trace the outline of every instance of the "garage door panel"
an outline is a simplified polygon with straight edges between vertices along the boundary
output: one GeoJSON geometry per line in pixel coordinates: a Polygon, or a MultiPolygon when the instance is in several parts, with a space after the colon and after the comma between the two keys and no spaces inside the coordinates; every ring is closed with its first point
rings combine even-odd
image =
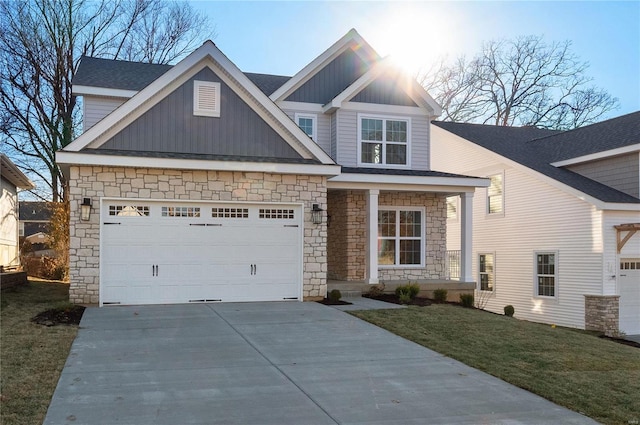
{"type": "Polygon", "coordinates": [[[116,220],[121,224],[102,226],[101,301],[118,301],[124,304],[181,303],[198,300],[247,301],[281,300],[285,298],[298,298],[301,292],[301,243],[302,233],[300,208],[288,206],[234,205],[157,202],[148,202],[149,215],[126,217],[109,217],[110,222],[116,220]],[[185,205],[191,208],[200,208],[200,216],[184,217],[185,205]],[[171,206],[178,215],[162,217],[162,208],[171,206]],[[214,208],[218,216],[212,217],[214,208]],[[157,266],[157,273],[151,270],[157,266]]]}
{"type": "Polygon", "coordinates": [[[627,334],[633,335],[640,334],[640,259],[622,259],[620,265],[621,267],[619,275],[619,315],[620,329],[627,334]]]}

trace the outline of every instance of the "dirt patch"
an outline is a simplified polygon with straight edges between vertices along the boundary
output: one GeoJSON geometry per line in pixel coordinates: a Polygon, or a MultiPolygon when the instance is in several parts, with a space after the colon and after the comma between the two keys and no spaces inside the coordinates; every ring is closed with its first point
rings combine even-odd
{"type": "Polygon", "coordinates": [[[328,306],[335,305],[352,305],[352,303],[344,301],[338,300],[340,301],[332,301],[328,299],[325,298],[325,299],[318,301],[317,302],[324,305],[330,305],[328,306]]]}
{"type": "Polygon", "coordinates": [[[53,326],[61,324],[68,325],[78,325],[86,308],[82,306],[73,306],[66,308],[58,308],[47,310],[38,314],[30,320],[35,323],[46,326],[53,326]]]}
{"type": "MultiPolygon", "coordinates": [[[[381,301],[398,304],[402,304],[399,299],[395,294],[383,294],[375,296],[371,296],[369,295],[363,294],[363,297],[365,297],[381,301]]],[[[417,297],[404,305],[427,306],[433,304],[433,301],[427,298],[417,297]]]]}

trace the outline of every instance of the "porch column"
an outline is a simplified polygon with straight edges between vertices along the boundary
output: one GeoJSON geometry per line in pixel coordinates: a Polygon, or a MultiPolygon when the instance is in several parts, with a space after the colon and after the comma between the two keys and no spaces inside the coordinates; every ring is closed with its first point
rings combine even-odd
{"type": "Polygon", "coordinates": [[[367,235],[366,270],[365,279],[368,284],[378,284],[378,212],[379,190],[371,189],[368,190],[366,195],[367,203],[366,212],[367,210],[367,235]]]}
{"type": "Polygon", "coordinates": [[[461,282],[473,282],[474,280],[472,274],[472,264],[473,248],[472,244],[473,210],[473,193],[463,193],[460,195],[461,201],[461,263],[460,278],[461,282]]]}

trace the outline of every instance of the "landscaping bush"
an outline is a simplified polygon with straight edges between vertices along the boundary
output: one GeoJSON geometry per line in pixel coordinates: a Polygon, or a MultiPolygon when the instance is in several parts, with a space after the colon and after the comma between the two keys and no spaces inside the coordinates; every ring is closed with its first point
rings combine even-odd
{"type": "Polygon", "coordinates": [[[445,289],[435,289],[433,293],[434,301],[438,303],[442,303],[446,302],[447,298],[448,291],[445,289]]]}
{"type": "Polygon", "coordinates": [[[460,294],[460,302],[462,306],[468,308],[472,308],[474,305],[474,295],[472,294],[460,294]]]}
{"type": "Polygon", "coordinates": [[[408,304],[412,299],[408,293],[406,292],[402,292],[398,295],[397,295],[401,304],[408,304]]]}
{"type": "Polygon", "coordinates": [[[383,295],[385,287],[385,283],[380,283],[378,284],[370,287],[369,291],[368,293],[370,297],[378,297],[382,295],[383,295]]]}
{"type": "Polygon", "coordinates": [[[414,284],[410,284],[398,286],[395,291],[396,296],[400,299],[403,295],[407,296],[409,300],[413,300],[417,296],[420,291],[420,286],[415,283],[414,284]]]}
{"type": "Polygon", "coordinates": [[[336,289],[332,289],[334,290],[330,291],[328,298],[330,301],[335,303],[336,302],[340,301],[340,300],[342,296],[340,290],[336,289]]]}
{"type": "Polygon", "coordinates": [[[509,317],[513,317],[515,310],[513,306],[512,305],[508,305],[504,307],[504,314],[509,317]]]}

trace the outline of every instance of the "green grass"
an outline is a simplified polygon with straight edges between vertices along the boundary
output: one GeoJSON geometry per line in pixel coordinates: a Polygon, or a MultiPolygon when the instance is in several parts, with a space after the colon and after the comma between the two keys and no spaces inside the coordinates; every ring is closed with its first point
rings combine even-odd
{"type": "Polygon", "coordinates": [[[640,422],[640,349],[605,340],[586,332],[523,321],[472,309],[466,309],[449,305],[433,305],[428,307],[410,307],[406,309],[359,311],[352,314],[403,337],[474,367],[572,410],[582,413],[605,424],[636,424],[640,422]]]}
{"type": "Polygon", "coordinates": [[[63,306],[68,298],[69,284],[46,282],[31,282],[26,286],[1,292],[0,313],[0,390],[1,397],[0,422],[4,425],[20,424],[21,425],[42,423],[72,343],[77,333],[77,326],[62,325],[50,327],[41,326],[30,322],[31,318],[42,311],[63,306]]]}

